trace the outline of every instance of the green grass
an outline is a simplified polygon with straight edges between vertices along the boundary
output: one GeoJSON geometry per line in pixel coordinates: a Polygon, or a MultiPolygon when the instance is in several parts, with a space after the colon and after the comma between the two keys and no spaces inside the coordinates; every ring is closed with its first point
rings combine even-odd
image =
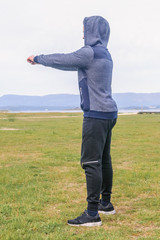
{"type": "Polygon", "coordinates": [[[113,130],[112,145],[112,157],[114,173],[114,178],[112,200],[116,210],[117,214],[112,216],[107,216],[101,215],[103,226],[95,228],[71,227],[66,224],[67,220],[76,217],[83,212],[87,205],[86,200],[86,185],[84,172],[80,165],[81,135],[83,118],[81,113],[0,113],[0,129],[5,128],[16,128],[21,130],[8,131],[6,130],[0,130],[0,239],[5,240],[33,240],[49,239],[60,240],[68,240],[72,239],[79,240],[86,240],[90,239],[97,240],[146,239],[155,240],[160,239],[160,146],[160,117],[158,114],[148,115],[137,115],[119,116],[117,123],[113,130]]]}

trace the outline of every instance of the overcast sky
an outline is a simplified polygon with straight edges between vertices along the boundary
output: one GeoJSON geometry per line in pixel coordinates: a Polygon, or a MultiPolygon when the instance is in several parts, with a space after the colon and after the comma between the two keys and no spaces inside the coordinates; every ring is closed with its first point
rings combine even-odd
{"type": "Polygon", "coordinates": [[[30,65],[26,60],[28,56],[35,55],[57,53],[69,53],[77,50],[84,45],[83,34],[83,18],[95,15],[101,15],[109,21],[111,29],[111,33],[108,48],[112,56],[114,63],[112,86],[113,93],[126,92],[160,92],[160,33],[159,29],[160,19],[160,0],[80,0],[55,0],[0,0],[0,55],[0,96],[7,94],[34,95],[42,95],[62,93],[69,93],[78,94],[78,87],[77,72],[70,72],[62,71],[40,65],[30,65]]]}

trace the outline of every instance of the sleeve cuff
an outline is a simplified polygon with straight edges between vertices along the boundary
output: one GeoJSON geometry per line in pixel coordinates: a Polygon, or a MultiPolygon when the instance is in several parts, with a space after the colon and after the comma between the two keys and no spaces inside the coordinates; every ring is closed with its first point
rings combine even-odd
{"type": "Polygon", "coordinates": [[[38,56],[35,56],[34,58],[34,62],[38,63],[38,56]]]}

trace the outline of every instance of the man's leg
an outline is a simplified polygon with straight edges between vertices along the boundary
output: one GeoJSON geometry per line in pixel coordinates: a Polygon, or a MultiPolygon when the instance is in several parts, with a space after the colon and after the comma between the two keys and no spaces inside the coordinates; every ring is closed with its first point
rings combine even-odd
{"type": "Polygon", "coordinates": [[[113,173],[111,157],[110,153],[110,149],[111,139],[112,132],[111,129],[108,133],[104,149],[102,159],[102,186],[101,188],[102,200],[109,203],[111,198],[112,188],[113,173]]]}
{"type": "Polygon", "coordinates": [[[88,207],[80,217],[79,215],[76,219],[68,220],[68,224],[74,226],[100,226],[102,223],[100,217],[98,213],[98,206],[100,194],[102,178],[101,160],[104,146],[105,142],[104,123],[104,121],[102,120],[90,118],[84,118],[83,123],[82,140],[81,163],[82,168],[85,170],[87,187],[87,195],[88,207]]]}
{"type": "Polygon", "coordinates": [[[113,206],[111,202],[112,185],[113,177],[113,173],[111,157],[110,151],[111,145],[111,143],[112,129],[116,123],[116,119],[114,120],[110,120],[110,123],[109,123],[107,136],[103,153],[102,158],[102,183],[101,190],[102,198],[99,204],[98,208],[99,212],[107,215],[110,214],[115,214],[115,211],[113,206]]]}
{"type": "Polygon", "coordinates": [[[101,188],[102,200],[106,202],[110,202],[112,190],[113,173],[112,164],[110,151],[111,145],[112,128],[115,126],[117,120],[115,119],[113,120],[111,120],[108,127],[108,131],[106,140],[103,152],[102,159],[102,186],[101,188]]]}
{"type": "Polygon", "coordinates": [[[84,118],[83,122],[82,141],[81,162],[82,167],[85,171],[86,178],[87,190],[88,211],[98,211],[98,205],[100,196],[100,192],[102,183],[102,166],[101,168],[102,160],[102,156],[105,143],[106,139],[107,128],[108,122],[107,120],[98,119],[90,118],[84,118]]]}

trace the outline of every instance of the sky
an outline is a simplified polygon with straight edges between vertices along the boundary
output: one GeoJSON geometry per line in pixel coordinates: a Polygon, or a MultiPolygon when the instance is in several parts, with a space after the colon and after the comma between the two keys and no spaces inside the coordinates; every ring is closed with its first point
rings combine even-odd
{"type": "Polygon", "coordinates": [[[112,93],[134,92],[141,93],[160,92],[160,33],[159,29],[160,17],[160,0],[101,0],[97,1],[93,0],[60,0],[56,1],[52,0],[0,0],[0,55],[0,96],[8,94],[29,95],[36,95],[43,96],[43,95],[64,93],[73,94],[79,94],[78,85],[77,72],[69,72],[58,70],[40,65],[32,65],[27,62],[27,57],[34,55],[58,53],[66,53],[73,52],[84,46],[83,33],[83,19],[90,16],[99,15],[105,18],[109,21],[111,31],[108,49],[112,56],[114,65],[112,83],[112,93]]]}

